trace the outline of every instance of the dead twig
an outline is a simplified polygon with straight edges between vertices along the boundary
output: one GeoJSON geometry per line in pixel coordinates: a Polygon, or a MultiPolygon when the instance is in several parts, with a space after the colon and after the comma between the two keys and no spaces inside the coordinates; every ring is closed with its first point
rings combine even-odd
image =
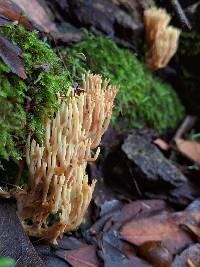
{"type": "Polygon", "coordinates": [[[171,6],[176,14],[176,15],[179,20],[181,24],[181,25],[185,27],[186,26],[190,31],[192,28],[192,27],[186,15],[185,14],[184,10],[182,9],[181,5],[178,0],[171,0],[169,1],[171,5],[171,6]]]}
{"type": "Polygon", "coordinates": [[[66,70],[67,70],[67,66],[64,59],[62,54],[57,45],[57,43],[54,37],[50,32],[49,34],[52,39],[53,39],[57,53],[65,69],[66,70]]]}
{"type": "Polygon", "coordinates": [[[133,180],[134,185],[139,197],[142,198],[143,196],[143,195],[135,178],[131,167],[130,166],[129,162],[126,162],[126,164],[131,175],[131,177],[133,180]]]}
{"type": "Polygon", "coordinates": [[[175,135],[172,140],[174,140],[180,138],[186,133],[191,130],[195,123],[197,119],[197,117],[196,116],[188,115],[180,126],[177,131],[175,135]]]}
{"type": "Polygon", "coordinates": [[[196,267],[193,262],[189,259],[188,258],[187,263],[188,267],[196,267]]]}

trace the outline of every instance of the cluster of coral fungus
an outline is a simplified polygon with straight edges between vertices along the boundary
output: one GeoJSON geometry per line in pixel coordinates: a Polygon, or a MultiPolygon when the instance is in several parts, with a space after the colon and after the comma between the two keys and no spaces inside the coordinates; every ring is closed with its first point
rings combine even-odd
{"type": "Polygon", "coordinates": [[[83,78],[83,85],[78,95],[75,93],[66,99],[61,99],[61,108],[55,115],[53,120],[47,119],[45,129],[45,141],[42,147],[34,140],[29,140],[27,146],[27,151],[26,155],[29,172],[28,185],[16,195],[18,210],[18,214],[26,231],[32,236],[43,237],[55,243],[57,237],[64,232],[72,230],[79,226],[90,202],[95,184],[95,180],[89,186],[88,177],[85,171],[87,162],[96,160],[99,153],[99,147],[94,156],[91,155],[91,149],[96,148],[99,144],[102,136],[109,124],[114,100],[117,90],[116,86],[111,86],[107,80],[103,81],[100,76],[90,74],[83,78]]]}
{"type": "Polygon", "coordinates": [[[180,30],[168,25],[172,17],[163,9],[159,8],[151,8],[144,11],[144,21],[146,33],[146,37],[148,45],[148,50],[146,54],[146,62],[150,69],[155,70],[166,66],[176,51],[178,46],[178,41],[180,34],[180,30]]]}

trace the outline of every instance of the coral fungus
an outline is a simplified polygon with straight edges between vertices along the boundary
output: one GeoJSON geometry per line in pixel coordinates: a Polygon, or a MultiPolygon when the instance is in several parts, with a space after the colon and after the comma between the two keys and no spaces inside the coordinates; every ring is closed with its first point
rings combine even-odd
{"type": "Polygon", "coordinates": [[[151,8],[144,11],[144,20],[146,32],[146,37],[148,45],[148,50],[146,54],[146,62],[150,69],[154,70],[165,67],[168,63],[177,50],[179,37],[180,35],[180,30],[168,25],[171,19],[171,18],[164,9],[151,8]]]}
{"type": "Polygon", "coordinates": [[[91,149],[97,147],[103,134],[109,125],[114,99],[117,91],[117,87],[109,85],[108,80],[102,81],[101,76],[88,74],[83,80],[83,86],[80,95],[74,94],[65,99],[61,99],[61,108],[55,115],[53,120],[47,119],[45,129],[45,141],[43,146],[38,145],[35,140],[28,140],[26,158],[29,171],[28,185],[21,191],[16,194],[18,210],[18,214],[26,231],[31,235],[46,238],[54,243],[57,237],[64,232],[72,230],[79,226],[90,202],[95,184],[94,180],[90,186],[88,183],[88,177],[85,172],[87,162],[96,160],[99,153],[99,147],[93,157],[91,155],[91,149]]]}

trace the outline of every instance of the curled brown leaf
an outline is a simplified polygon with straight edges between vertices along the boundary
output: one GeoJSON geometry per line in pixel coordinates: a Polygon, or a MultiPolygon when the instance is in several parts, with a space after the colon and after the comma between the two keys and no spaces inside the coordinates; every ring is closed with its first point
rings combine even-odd
{"type": "Polygon", "coordinates": [[[1,35],[0,36],[0,56],[6,65],[10,68],[13,73],[17,74],[20,78],[25,79],[27,78],[24,67],[23,62],[21,58],[21,53],[22,55],[21,49],[17,46],[12,44],[8,39],[1,35]]]}

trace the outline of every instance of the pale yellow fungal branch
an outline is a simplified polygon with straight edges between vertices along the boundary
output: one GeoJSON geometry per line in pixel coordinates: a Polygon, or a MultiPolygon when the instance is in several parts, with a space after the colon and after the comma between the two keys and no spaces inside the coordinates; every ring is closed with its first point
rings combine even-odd
{"type": "Polygon", "coordinates": [[[74,95],[66,100],[62,100],[60,111],[55,114],[55,118],[51,121],[47,119],[45,130],[45,141],[42,147],[34,140],[27,140],[26,159],[29,171],[28,187],[16,194],[18,213],[25,229],[30,236],[44,237],[52,242],[56,242],[57,237],[64,232],[72,230],[79,226],[91,200],[95,184],[94,180],[90,186],[88,183],[88,177],[85,172],[87,162],[96,160],[100,151],[98,148],[94,156],[91,155],[91,149],[98,146],[102,136],[109,124],[114,100],[117,90],[115,86],[110,86],[108,80],[102,81],[101,76],[88,74],[83,80],[83,87],[81,95],[74,95]]]}
{"type": "Polygon", "coordinates": [[[171,16],[167,13],[165,9],[157,8],[153,7],[144,11],[144,22],[145,26],[146,38],[148,46],[148,50],[146,54],[146,63],[150,69],[154,70],[165,67],[176,52],[178,46],[178,42],[180,34],[180,30],[169,25],[170,19],[171,21],[171,16]]]}
{"type": "Polygon", "coordinates": [[[112,112],[113,102],[116,95],[117,90],[115,86],[109,85],[109,80],[102,80],[100,75],[92,75],[88,74],[83,79],[83,90],[86,92],[84,108],[83,109],[83,128],[85,129],[86,133],[90,138],[92,142],[91,147],[92,149],[98,146],[100,142],[102,136],[107,129],[108,128],[112,112]],[[92,111],[90,114],[90,109],[92,111]]]}

